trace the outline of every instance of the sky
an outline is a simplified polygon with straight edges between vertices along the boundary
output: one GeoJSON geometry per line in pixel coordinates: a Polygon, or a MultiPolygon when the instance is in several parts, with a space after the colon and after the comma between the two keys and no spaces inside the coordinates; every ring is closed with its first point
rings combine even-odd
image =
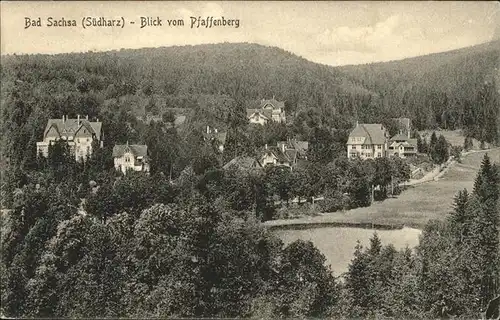
{"type": "Polygon", "coordinates": [[[44,53],[51,54],[58,53],[114,50],[124,48],[135,48],[229,42],[248,42],[279,47],[312,61],[330,65],[359,64],[393,60],[456,49],[500,39],[500,1],[468,2],[430,2],[426,1],[408,2],[363,1],[275,2],[230,1],[226,2],[166,1],[122,1],[100,2],[96,1],[60,2],[8,2],[1,1],[1,54],[44,53]],[[204,19],[208,16],[217,19],[239,19],[239,27],[191,28],[191,17],[204,19]],[[83,17],[114,19],[124,19],[125,27],[82,27],[83,17]],[[140,16],[162,19],[162,27],[140,27],[140,16]],[[56,20],[75,20],[77,27],[55,27],[47,25],[49,16],[56,20]],[[183,19],[184,27],[168,27],[167,20],[183,19]],[[36,21],[40,18],[42,27],[26,27],[25,18],[36,21]]]}

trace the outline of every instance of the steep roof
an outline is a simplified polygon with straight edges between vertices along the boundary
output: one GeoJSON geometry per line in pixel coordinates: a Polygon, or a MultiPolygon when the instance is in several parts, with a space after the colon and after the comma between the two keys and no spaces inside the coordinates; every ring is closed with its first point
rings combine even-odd
{"type": "Polygon", "coordinates": [[[251,117],[254,113],[259,113],[263,116],[269,120],[272,119],[272,110],[260,109],[246,109],[247,117],[247,118],[251,117]]]}
{"type": "Polygon", "coordinates": [[[380,144],[384,144],[386,140],[386,133],[385,129],[382,124],[359,124],[350,132],[349,138],[354,137],[364,137],[365,139],[363,144],[365,145],[380,144]]]}
{"type": "Polygon", "coordinates": [[[101,137],[102,122],[92,122],[84,118],[80,118],[80,120],[76,119],[49,119],[47,123],[46,127],[44,131],[44,139],[47,135],[47,134],[53,126],[59,134],[63,136],[69,134],[73,135],[83,126],[92,134],[94,134],[99,140],[101,137]]]}
{"type": "Polygon", "coordinates": [[[240,156],[233,158],[233,159],[223,166],[223,169],[235,168],[241,170],[247,170],[255,168],[261,168],[261,166],[259,162],[255,159],[251,157],[245,156],[240,156]]]}
{"type": "Polygon", "coordinates": [[[286,149],[285,152],[286,157],[290,160],[289,161],[293,163],[294,162],[296,158],[298,153],[297,150],[291,149],[286,149]]]}
{"type": "Polygon", "coordinates": [[[400,133],[398,134],[397,134],[390,139],[392,141],[405,141],[409,140],[408,136],[404,134],[400,133]]]}
{"type": "Polygon", "coordinates": [[[274,108],[272,109],[285,108],[284,101],[277,101],[277,100],[273,98],[274,99],[262,99],[260,103],[260,108],[264,108],[265,107],[269,104],[274,108]]]}
{"type": "Polygon", "coordinates": [[[291,161],[286,154],[282,152],[280,148],[276,146],[269,146],[271,147],[267,147],[267,149],[264,149],[259,152],[259,158],[261,158],[267,154],[271,154],[275,156],[279,162],[289,162],[291,161]]]}
{"type": "Polygon", "coordinates": [[[129,145],[130,144],[126,144],[124,145],[115,145],[113,148],[113,152],[112,154],[113,158],[118,157],[122,157],[126,152],[130,152],[131,153],[136,157],[142,156],[143,157],[147,156],[147,146],[145,145],[139,145],[135,144],[129,145]]]}

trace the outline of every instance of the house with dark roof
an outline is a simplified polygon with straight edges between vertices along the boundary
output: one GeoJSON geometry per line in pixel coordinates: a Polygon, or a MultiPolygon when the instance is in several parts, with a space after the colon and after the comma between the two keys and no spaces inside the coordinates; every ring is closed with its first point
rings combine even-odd
{"type": "Polygon", "coordinates": [[[279,141],[276,146],[269,146],[266,144],[263,150],[258,153],[258,160],[262,167],[271,166],[283,166],[288,167],[292,169],[301,161],[307,161],[307,156],[308,142],[304,141],[289,140],[287,141],[279,141]]]}
{"type": "Polygon", "coordinates": [[[96,121],[89,121],[88,116],[84,118],[78,115],[76,119],[71,119],[64,115],[61,119],[49,119],[45,128],[42,141],[36,143],[37,149],[37,154],[46,157],[48,156],[48,152],[49,146],[59,140],[66,141],[77,161],[83,161],[92,154],[93,142],[97,141],[102,148],[103,144],[102,122],[97,119],[96,121]]]}
{"type": "Polygon", "coordinates": [[[262,168],[261,164],[254,158],[246,156],[237,156],[223,166],[223,170],[228,170],[233,169],[242,171],[261,170],[262,168]]]}
{"type": "Polygon", "coordinates": [[[387,129],[381,124],[361,124],[357,123],[356,126],[349,135],[347,143],[347,156],[350,158],[358,157],[362,159],[369,159],[385,157],[387,153],[388,135],[387,129]]]}
{"type": "Polygon", "coordinates": [[[263,99],[260,101],[258,106],[254,106],[254,108],[246,108],[247,117],[250,123],[253,123],[263,125],[271,121],[279,123],[286,123],[285,109],[284,111],[285,106],[283,101],[278,101],[274,99],[263,99]]]}
{"type": "Polygon", "coordinates": [[[227,132],[222,132],[220,131],[216,128],[212,128],[209,126],[207,126],[205,132],[203,133],[203,137],[205,141],[212,143],[212,144],[218,151],[222,153],[224,151],[224,147],[226,140],[227,136],[227,132]]]}
{"type": "Polygon", "coordinates": [[[130,144],[128,142],[124,145],[116,145],[113,147],[113,151],[112,155],[114,160],[114,165],[115,169],[120,171],[125,174],[129,171],[140,171],[148,173],[150,170],[149,162],[146,145],[130,144]]]}
{"type": "Polygon", "coordinates": [[[394,136],[389,140],[388,145],[388,149],[387,156],[397,156],[403,158],[414,156],[417,154],[417,139],[411,139],[409,133],[406,134],[400,133],[394,136]]]}

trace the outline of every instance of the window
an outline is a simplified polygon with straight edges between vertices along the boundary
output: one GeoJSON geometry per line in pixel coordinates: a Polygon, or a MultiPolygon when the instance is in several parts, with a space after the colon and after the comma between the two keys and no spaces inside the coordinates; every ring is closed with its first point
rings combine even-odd
{"type": "Polygon", "coordinates": [[[382,147],[382,145],[377,145],[377,149],[381,149],[382,147]]]}
{"type": "Polygon", "coordinates": [[[356,150],[356,145],[352,145],[351,148],[352,150],[356,150]]]}
{"type": "Polygon", "coordinates": [[[378,159],[379,158],[382,156],[380,152],[378,152],[377,155],[378,159]]]}

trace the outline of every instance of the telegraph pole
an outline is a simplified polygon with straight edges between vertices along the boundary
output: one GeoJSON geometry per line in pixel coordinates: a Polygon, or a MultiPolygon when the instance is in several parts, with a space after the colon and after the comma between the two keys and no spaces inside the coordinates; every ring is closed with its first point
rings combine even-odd
{"type": "Polygon", "coordinates": [[[394,181],[393,177],[394,178],[392,174],[391,175],[391,196],[392,198],[394,192],[394,188],[393,179],[394,181]]]}

